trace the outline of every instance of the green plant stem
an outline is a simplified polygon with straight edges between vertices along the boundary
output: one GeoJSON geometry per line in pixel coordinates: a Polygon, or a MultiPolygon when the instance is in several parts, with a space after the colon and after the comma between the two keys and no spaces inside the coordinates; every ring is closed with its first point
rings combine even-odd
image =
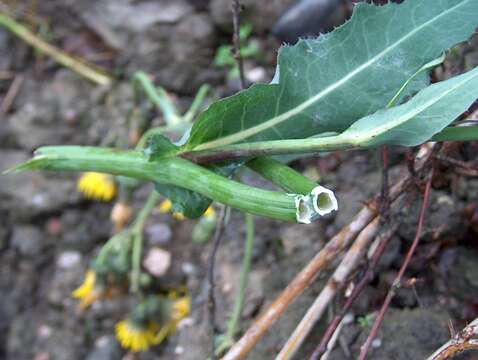
{"type": "Polygon", "coordinates": [[[134,74],[133,80],[133,84],[138,86],[142,88],[150,100],[159,110],[163,112],[164,118],[168,126],[169,125],[174,125],[180,122],[180,116],[178,111],[164,89],[160,88],[157,89],[150,79],[148,75],[141,71],[139,71],[134,74]]]}
{"type": "Polygon", "coordinates": [[[83,61],[75,58],[69,55],[63,51],[51,45],[43,40],[21,24],[17,22],[12,18],[4,13],[0,13],[0,28],[2,26],[16,35],[31,46],[45,54],[64,66],[69,68],[79,74],[97,84],[106,86],[111,84],[112,81],[110,77],[105,74],[94,66],[83,61]]]}
{"type": "Polygon", "coordinates": [[[11,170],[34,170],[38,169],[70,171],[96,171],[173,185],[178,185],[182,187],[201,194],[209,198],[245,212],[281,220],[297,221],[295,197],[282,192],[278,192],[259,189],[239,183],[216,174],[205,168],[181,158],[174,157],[158,159],[152,162],[143,152],[102,148],[73,146],[41,147],[32,160],[11,170]]]}
{"type": "Polygon", "coordinates": [[[132,227],[131,232],[133,240],[132,266],[131,277],[131,291],[135,293],[139,291],[140,286],[141,264],[141,260],[143,244],[143,230],[146,222],[153,209],[156,205],[160,198],[160,196],[157,192],[153,190],[150,194],[144,206],[141,210],[136,219],[132,227]]]}
{"type": "Polygon", "coordinates": [[[227,330],[221,343],[218,347],[216,351],[217,354],[221,354],[232,346],[237,333],[245,301],[247,285],[252,262],[253,248],[255,237],[255,231],[254,218],[252,215],[245,213],[246,233],[246,240],[244,250],[244,254],[242,267],[240,277],[239,290],[235,300],[233,311],[230,320],[228,321],[227,330]]]}
{"type": "Polygon", "coordinates": [[[265,178],[284,189],[286,191],[305,195],[310,193],[317,185],[315,182],[279,161],[268,157],[259,157],[246,163],[246,166],[258,173],[265,178]]]}

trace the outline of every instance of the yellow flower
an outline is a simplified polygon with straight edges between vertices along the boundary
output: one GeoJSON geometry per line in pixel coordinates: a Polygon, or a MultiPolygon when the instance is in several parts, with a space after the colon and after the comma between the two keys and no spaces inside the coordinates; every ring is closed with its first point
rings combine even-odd
{"type": "Polygon", "coordinates": [[[208,208],[203,215],[204,217],[209,218],[215,218],[216,216],[216,212],[213,206],[212,205],[208,207],[208,208]]]}
{"type": "Polygon", "coordinates": [[[156,337],[156,342],[157,340],[159,345],[162,341],[166,338],[176,332],[178,324],[185,318],[190,314],[191,304],[191,300],[190,296],[184,296],[174,301],[172,305],[171,314],[170,320],[163,326],[159,332],[156,337]]]}
{"type": "Polygon", "coordinates": [[[77,186],[78,191],[84,193],[86,197],[90,198],[104,201],[108,201],[112,200],[115,196],[117,192],[117,187],[111,175],[109,175],[95,172],[87,172],[82,175],[78,181],[77,186]]]}
{"type": "Polygon", "coordinates": [[[172,317],[175,321],[179,322],[190,314],[191,308],[191,300],[190,296],[184,296],[175,301],[174,302],[172,308],[172,317]]]}
{"type": "Polygon", "coordinates": [[[122,320],[116,326],[116,336],[124,348],[129,349],[134,352],[144,351],[159,343],[156,335],[159,329],[159,324],[153,321],[150,321],[147,326],[143,327],[136,325],[129,320],[122,320]]]}
{"type": "Polygon", "coordinates": [[[165,199],[167,200],[162,201],[160,205],[159,206],[159,212],[162,213],[169,213],[172,209],[172,203],[169,199],[165,199]]]}
{"type": "MultiPolygon", "coordinates": [[[[162,213],[167,213],[171,212],[173,207],[172,202],[168,199],[165,200],[160,203],[159,208],[159,212],[162,213]]],[[[179,212],[175,212],[174,211],[173,216],[176,220],[181,220],[179,221],[185,220],[185,216],[181,213],[179,212]]]]}
{"type": "Polygon", "coordinates": [[[96,273],[92,270],[87,270],[84,281],[77,289],[72,292],[72,296],[75,298],[80,299],[80,308],[84,309],[88,307],[93,303],[100,298],[101,292],[96,287],[96,273]]]}

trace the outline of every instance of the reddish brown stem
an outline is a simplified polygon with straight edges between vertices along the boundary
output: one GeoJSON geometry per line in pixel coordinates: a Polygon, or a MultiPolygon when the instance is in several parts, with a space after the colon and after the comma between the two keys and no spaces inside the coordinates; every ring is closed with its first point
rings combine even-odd
{"type": "Polygon", "coordinates": [[[395,225],[389,229],[383,237],[373,254],[365,273],[353,290],[351,294],[347,299],[339,314],[337,314],[328,326],[318,346],[311,356],[310,360],[318,360],[327,350],[327,346],[334,333],[346,314],[350,309],[367,285],[373,278],[375,274],[375,268],[377,265],[387,246],[398,228],[398,225],[395,225]]]}
{"type": "Polygon", "coordinates": [[[376,336],[385,316],[385,314],[396,291],[400,286],[401,281],[418,245],[421,236],[426,210],[428,206],[432,180],[433,176],[433,169],[432,171],[426,185],[423,202],[421,207],[419,219],[416,234],[412,244],[400,269],[386,297],[369,335],[361,350],[359,360],[365,360],[370,348],[372,342],[376,336]]]}

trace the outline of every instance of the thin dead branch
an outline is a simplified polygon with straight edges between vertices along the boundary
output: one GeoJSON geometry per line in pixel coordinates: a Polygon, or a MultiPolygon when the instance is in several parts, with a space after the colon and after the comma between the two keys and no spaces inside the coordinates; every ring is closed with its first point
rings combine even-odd
{"type": "Polygon", "coordinates": [[[461,331],[457,334],[428,358],[426,360],[443,360],[452,359],[456,355],[465,351],[472,350],[478,350],[478,318],[469,324],[461,331]]]}
{"type": "Polygon", "coordinates": [[[233,0],[232,10],[233,14],[233,55],[237,63],[239,71],[239,77],[242,90],[246,88],[246,83],[244,71],[243,60],[241,52],[240,26],[240,21],[241,5],[239,0],[233,0]]]}
{"type": "Polygon", "coordinates": [[[426,210],[428,206],[432,180],[433,176],[433,168],[426,185],[424,196],[419,218],[416,234],[412,244],[400,269],[386,297],[369,335],[361,350],[359,360],[365,360],[373,340],[376,336],[385,316],[385,314],[396,291],[400,287],[403,276],[412,258],[417,247],[422,234],[423,222],[424,224],[426,210]]]}
{"type": "Polygon", "coordinates": [[[362,292],[368,283],[372,280],[375,275],[375,269],[387,246],[398,228],[398,223],[389,229],[383,236],[378,236],[378,244],[374,250],[367,268],[363,276],[354,288],[345,303],[339,314],[338,313],[330,323],[321,340],[318,346],[313,353],[310,360],[318,360],[321,355],[325,353],[330,346],[331,340],[338,330],[339,325],[358,297],[362,292]]]}
{"type": "Polygon", "coordinates": [[[9,111],[16,97],[20,90],[24,80],[24,76],[20,74],[19,74],[14,77],[14,78],[5,96],[0,108],[0,114],[2,115],[6,115],[9,111]]]}

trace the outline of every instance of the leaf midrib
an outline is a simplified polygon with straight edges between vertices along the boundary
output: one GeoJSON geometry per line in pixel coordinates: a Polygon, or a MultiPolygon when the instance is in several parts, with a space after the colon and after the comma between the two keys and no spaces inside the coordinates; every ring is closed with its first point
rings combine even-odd
{"type": "Polygon", "coordinates": [[[298,114],[316,102],[344,84],[358,74],[373,64],[408,39],[413,36],[424,28],[429,26],[438,20],[457,9],[463,5],[469,2],[469,0],[465,0],[460,3],[445,11],[416,28],[382,51],[335,83],[330,85],[311,98],[284,113],[274,117],[260,124],[239,132],[208,142],[196,146],[193,150],[196,151],[205,150],[221,146],[229,145],[241,141],[277,125],[298,114]]]}

